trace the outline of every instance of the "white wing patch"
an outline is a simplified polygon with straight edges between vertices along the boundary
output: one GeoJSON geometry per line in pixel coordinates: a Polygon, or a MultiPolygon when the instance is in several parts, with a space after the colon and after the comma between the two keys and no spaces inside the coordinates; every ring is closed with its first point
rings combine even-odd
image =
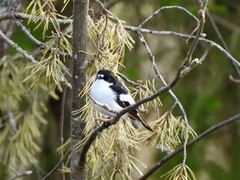
{"type": "Polygon", "coordinates": [[[129,102],[130,105],[135,104],[135,101],[130,94],[122,94],[119,96],[119,100],[122,101],[129,102]]]}

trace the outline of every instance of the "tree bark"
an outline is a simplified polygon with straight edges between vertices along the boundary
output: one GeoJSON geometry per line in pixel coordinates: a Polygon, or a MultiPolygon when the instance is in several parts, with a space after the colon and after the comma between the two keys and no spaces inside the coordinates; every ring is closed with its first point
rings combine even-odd
{"type": "MultiPolygon", "coordinates": [[[[72,111],[77,110],[84,106],[86,102],[86,98],[78,96],[84,86],[86,82],[86,76],[85,71],[82,67],[86,60],[86,54],[87,28],[88,3],[88,0],[73,0],[73,44],[72,79],[72,111]]],[[[83,130],[85,126],[83,119],[79,118],[80,114],[73,116],[72,114],[71,123],[71,137],[72,141],[71,162],[71,180],[77,180],[81,179],[82,180],[87,179],[86,163],[79,165],[78,161],[79,157],[79,152],[76,151],[75,146],[83,137],[83,130]]]]}

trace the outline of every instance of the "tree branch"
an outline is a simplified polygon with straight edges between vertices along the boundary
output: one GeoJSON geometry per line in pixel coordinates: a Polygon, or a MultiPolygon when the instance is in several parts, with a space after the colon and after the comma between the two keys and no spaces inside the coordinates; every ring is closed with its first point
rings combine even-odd
{"type": "Polygon", "coordinates": [[[205,22],[205,13],[207,2],[205,1],[201,3],[201,7],[198,13],[199,14],[199,18],[200,20],[198,22],[199,25],[197,31],[196,36],[193,41],[190,48],[189,49],[187,53],[187,55],[184,60],[183,63],[183,65],[189,65],[189,64],[192,60],[192,56],[195,50],[203,31],[205,22]]]}
{"type": "MultiPolygon", "coordinates": [[[[86,74],[85,69],[82,68],[86,61],[86,57],[87,33],[87,28],[88,8],[89,0],[74,0],[73,3],[73,53],[72,57],[73,61],[72,68],[73,75],[72,76],[72,83],[73,87],[72,96],[72,110],[73,112],[82,108],[86,103],[86,96],[77,97],[83,89],[86,83],[86,74]]],[[[79,157],[79,153],[76,148],[75,145],[84,138],[83,130],[85,126],[83,119],[81,119],[81,114],[73,114],[71,120],[71,138],[72,142],[71,163],[71,179],[74,180],[80,179],[83,180],[87,178],[86,161],[78,161],[79,157]]]]}
{"type": "MultiPolygon", "coordinates": [[[[39,20],[39,19],[43,21],[46,19],[44,17],[34,16],[24,13],[17,12],[13,12],[11,13],[1,14],[0,17],[0,22],[8,19],[15,19],[13,18],[22,19],[28,20],[32,19],[33,21],[35,20],[39,20]]],[[[58,23],[65,24],[69,24],[73,22],[73,20],[71,19],[57,19],[58,23]]]]}
{"type": "MultiPolygon", "coordinates": [[[[155,61],[155,57],[152,53],[149,46],[148,45],[142,33],[138,32],[141,43],[142,42],[145,47],[147,51],[152,64],[154,70],[157,77],[161,80],[165,87],[167,86],[167,82],[165,81],[158,68],[155,61]]],[[[169,93],[175,101],[176,103],[179,107],[182,113],[186,128],[185,131],[185,148],[186,146],[186,142],[188,141],[188,131],[189,125],[186,112],[185,111],[181,103],[177,97],[173,92],[170,88],[169,93]]],[[[184,156],[183,163],[184,165],[187,157],[186,147],[185,149],[184,147],[184,149],[184,156]]],[[[181,70],[183,71],[185,69],[181,70]]],[[[184,67],[187,68],[189,67],[184,67]]],[[[182,75],[182,71],[181,73],[182,75]]]]}
{"type": "Polygon", "coordinates": [[[38,62],[38,61],[35,60],[33,56],[28,54],[20,47],[14,42],[11,40],[5,35],[4,34],[0,29],[0,37],[1,37],[11,46],[24,57],[30,61],[31,62],[35,64],[39,63],[38,62]]]}
{"type": "Polygon", "coordinates": [[[31,170],[27,171],[26,171],[20,174],[19,174],[9,180],[14,180],[25,177],[26,176],[28,176],[32,174],[34,172],[31,170]]]}
{"type": "MultiPolygon", "coordinates": [[[[214,20],[212,17],[211,13],[207,10],[206,11],[207,17],[208,17],[213,27],[213,28],[215,31],[223,46],[228,52],[230,52],[228,48],[226,43],[223,38],[214,20]]],[[[232,62],[234,61],[230,61],[231,64],[237,76],[237,78],[239,78],[240,80],[240,71],[239,67],[235,65],[236,64],[232,62]]]]}
{"type": "Polygon", "coordinates": [[[48,174],[44,176],[41,180],[45,180],[49,178],[58,168],[64,161],[69,154],[70,154],[71,150],[70,148],[65,154],[66,155],[63,155],[61,159],[59,161],[48,174]]]}
{"type": "Polygon", "coordinates": [[[163,10],[168,9],[178,9],[183,11],[192,17],[192,18],[198,22],[198,20],[196,16],[186,9],[180,6],[164,6],[160,8],[152,14],[142,22],[139,26],[140,27],[142,27],[144,25],[153,18],[157,15],[163,10]]]}
{"type": "MultiPolygon", "coordinates": [[[[140,32],[145,33],[157,35],[167,35],[174,36],[179,38],[188,39],[193,39],[197,37],[195,36],[194,36],[186,34],[176,32],[172,31],[161,31],[151,30],[143,28],[136,27],[132,26],[122,26],[127,30],[129,30],[136,33],[140,32]]],[[[240,67],[240,62],[239,62],[225,49],[224,48],[213,41],[210,40],[202,37],[200,37],[199,40],[209,45],[218,49],[222,52],[234,63],[239,67],[240,67]]]]}
{"type": "Polygon", "coordinates": [[[117,123],[121,117],[121,116],[134,109],[135,109],[142,104],[150,101],[163,94],[167,92],[176,85],[176,84],[180,78],[180,73],[181,75],[182,68],[180,67],[174,80],[167,86],[161,88],[151,96],[145,98],[138,101],[134,104],[127,107],[123,109],[111,120],[107,122],[102,123],[101,125],[94,130],[93,131],[89,136],[88,138],[84,143],[81,148],[81,150],[79,158],[79,162],[84,162],[86,161],[87,153],[89,149],[99,133],[100,133],[105,129],[117,123]]]}
{"type": "MultiPolygon", "coordinates": [[[[192,145],[201,140],[208,135],[213,132],[214,132],[219,129],[226,126],[231,124],[239,120],[240,118],[240,114],[238,114],[234,116],[215,125],[211,127],[197,136],[196,138],[192,140],[187,143],[187,148],[191,147],[192,145]]],[[[173,152],[172,153],[165,156],[151,168],[138,180],[144,180],[146,179],[152,174],[159,168],[167,162],[178,154],[182,152],[184,148],[184,146],[182,146],[178,148],[173,152]]]]}

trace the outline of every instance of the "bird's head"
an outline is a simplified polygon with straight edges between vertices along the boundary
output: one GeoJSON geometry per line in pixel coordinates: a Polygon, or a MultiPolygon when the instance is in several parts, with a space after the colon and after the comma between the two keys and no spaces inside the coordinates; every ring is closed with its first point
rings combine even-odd
{"type": "Polygon", "coordinates": [[[117,82],[116,78],[115,78],[113,73],[111,71],[107,70],[103,70],[105,69],[101,70],[98,71],[96,79],[101,80],[103,80],[109,83],[114,84],[117,82]]]}

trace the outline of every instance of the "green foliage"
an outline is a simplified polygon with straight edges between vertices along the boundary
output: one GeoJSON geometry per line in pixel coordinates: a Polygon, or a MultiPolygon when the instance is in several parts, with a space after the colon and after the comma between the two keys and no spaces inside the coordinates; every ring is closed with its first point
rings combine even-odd
{"type": "Polygon", "coordinates": [[[43,116],[43,112],[47,110],[45,103],[50,94],[54,94],[51,90],[44,85],[40,83],[36,85],[31,89],[28,88],[30,84],[21,82],[27,76],[29,72],[26,68],[27,63],[23,63],[24,61],[17,56],[13,58],[12,57],[4,56],[1,60],[0,68],[1,67],[0,92],[0,111],[2,115],[1,120],[2,127],[0,133],[0,155],[3,162],[9,168],[20,170],[19,167],[23,168],[38,163],[37,155],[41,150],[39,144],[41,141],[41,134],[40,130],[47,122],[43,116]]]}

